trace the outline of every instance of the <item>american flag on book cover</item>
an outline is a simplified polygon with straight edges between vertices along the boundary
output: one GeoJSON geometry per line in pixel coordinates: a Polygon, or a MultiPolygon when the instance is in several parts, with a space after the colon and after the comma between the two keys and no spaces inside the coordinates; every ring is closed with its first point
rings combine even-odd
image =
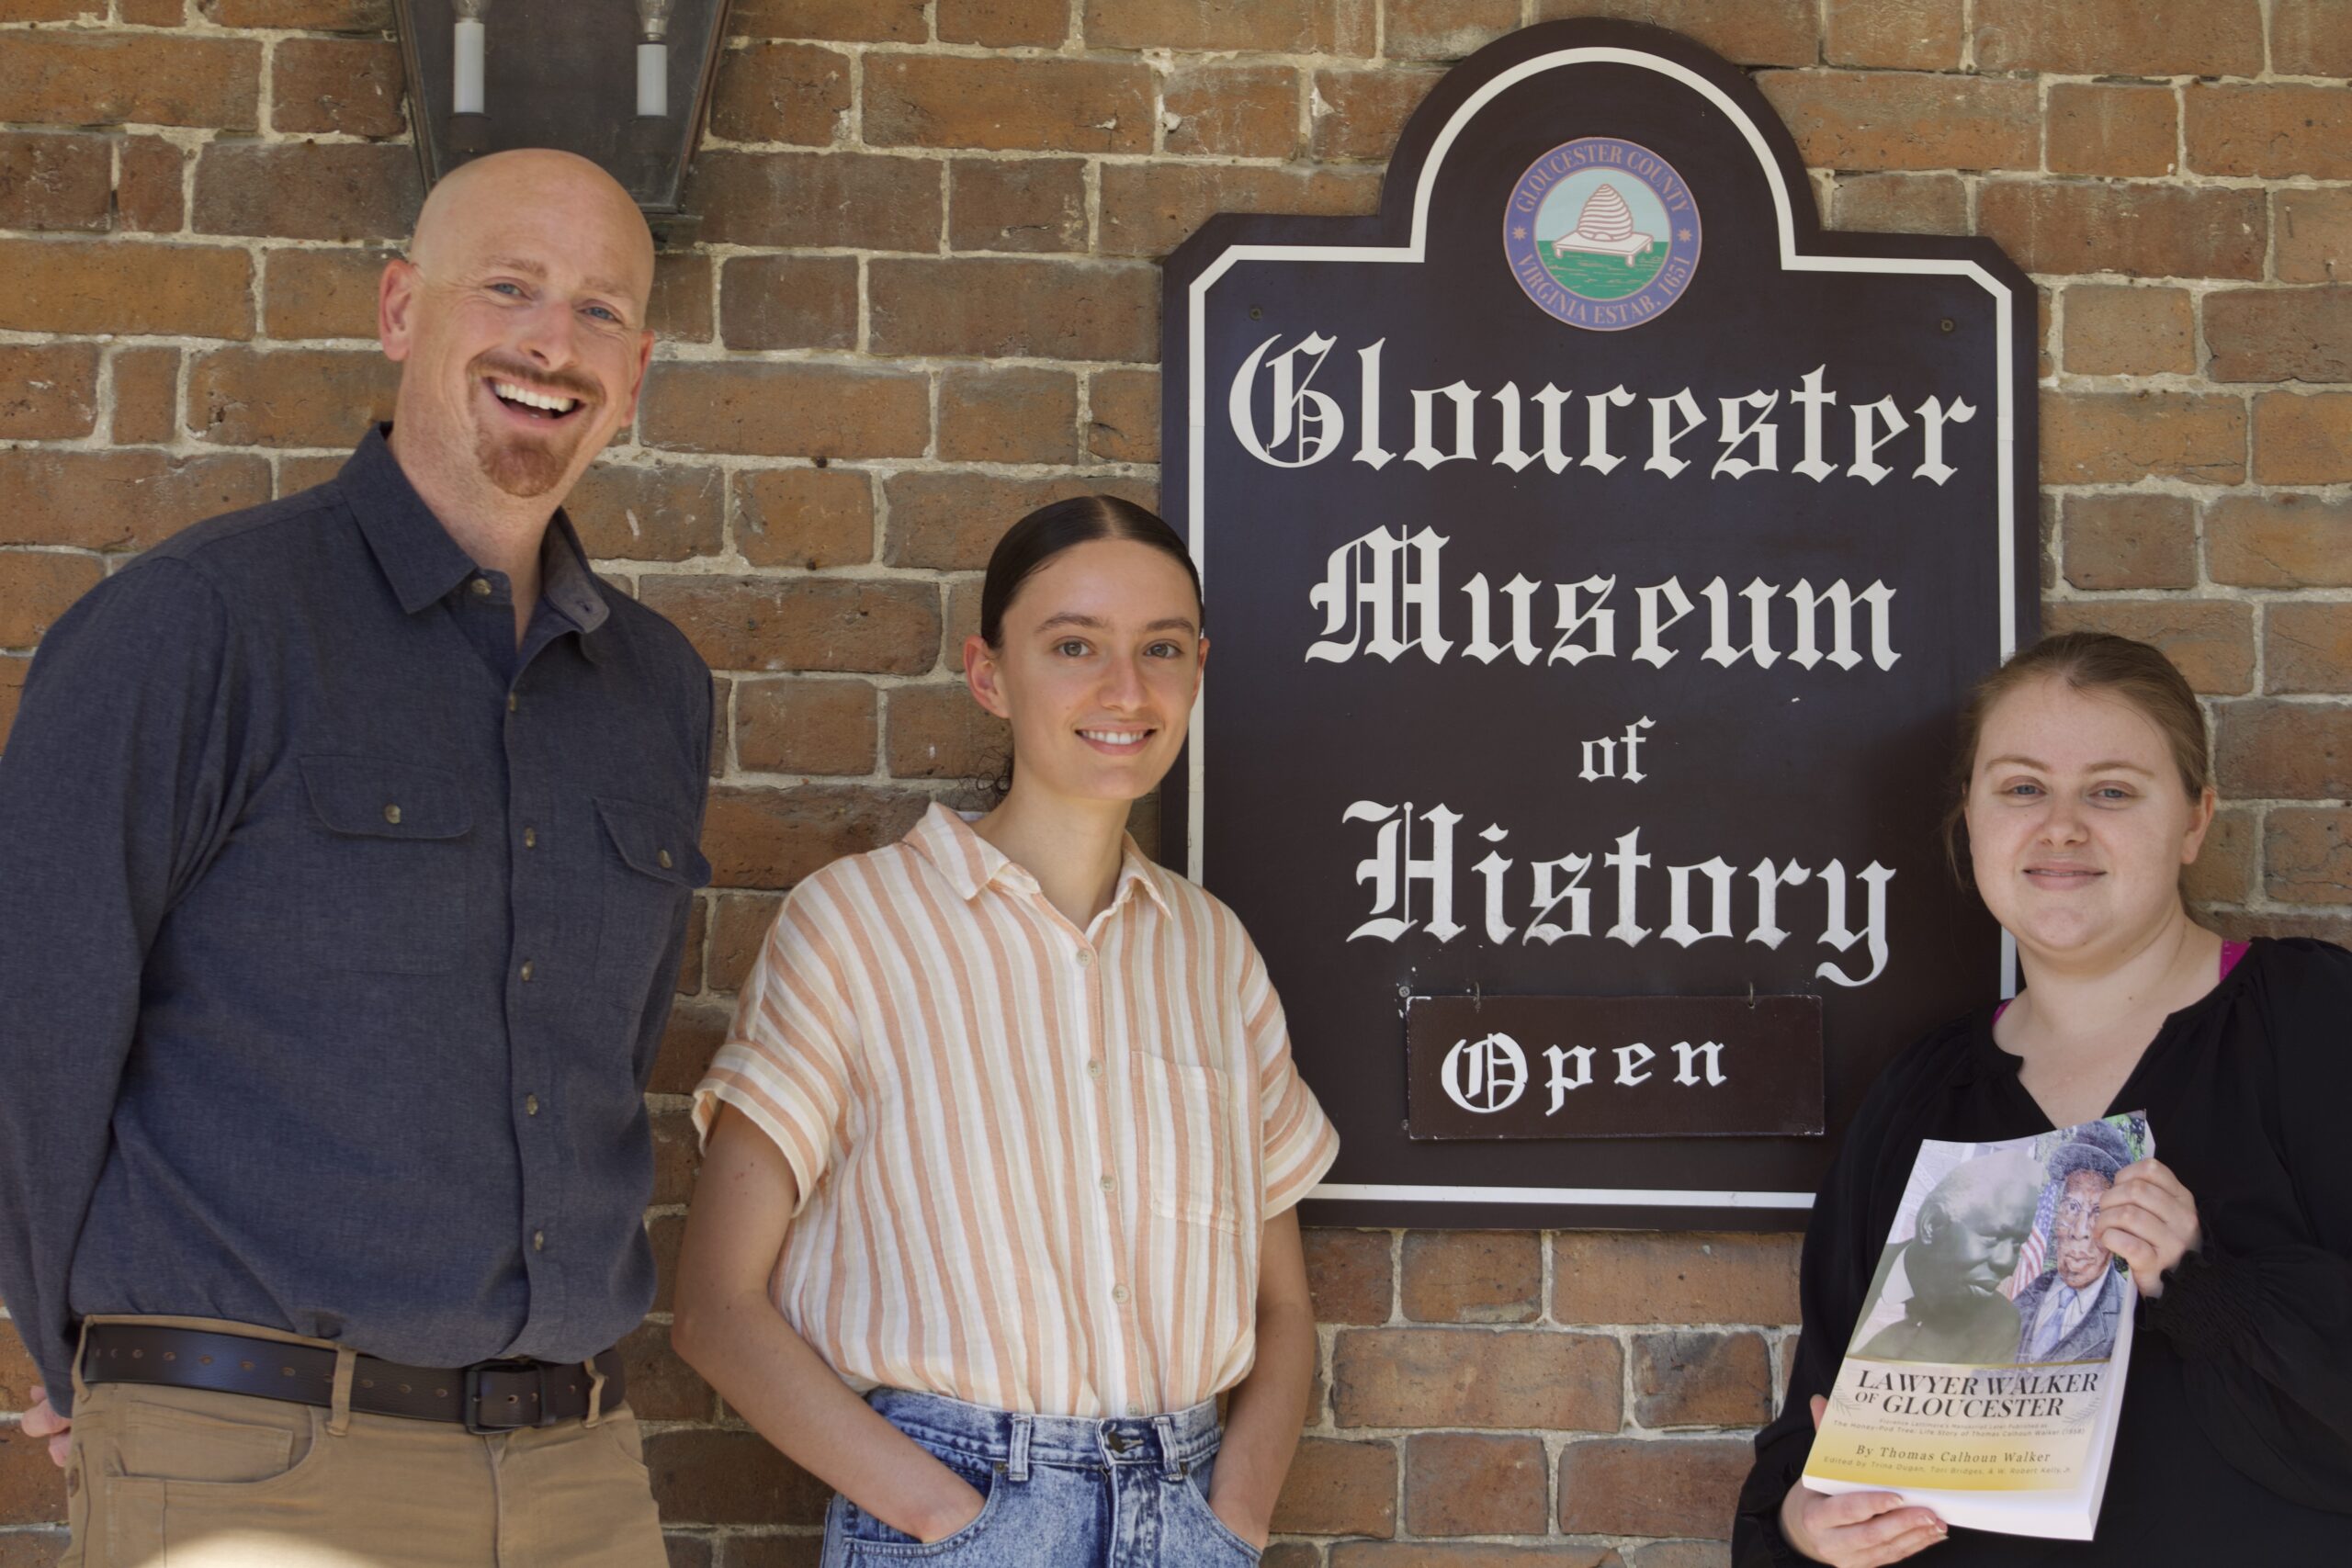
{"type": "Polygon", "coordinates": [[[2047,1238],[2053,1224],[2055,1197],[2059,1183],[2043,1185],[2038,1200],[2034,1225],[2020,1250],[2019,1259],[2012,1273],[2000,1288],[2004,1295],[2013,1300],[2042,1272],[2048,1247],[2047,1238]]]}

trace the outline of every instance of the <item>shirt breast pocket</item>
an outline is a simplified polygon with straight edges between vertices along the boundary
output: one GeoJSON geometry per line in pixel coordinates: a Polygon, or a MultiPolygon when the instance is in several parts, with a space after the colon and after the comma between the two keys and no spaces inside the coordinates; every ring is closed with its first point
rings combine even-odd
{"type": "Polygon", "coordinates": [[[302,941],[320,965],[334,970],[415,975],[442,973],[454,966],[465,946],[468,907],[466,841],[472,830],[472,812],[460,778],[454,773],[406,762],[356,756],[311,756],[300,765],[317,835],[301,878],[302,941]]]}
{"type": "Polygon", "coordinates": [[[694,840],[690,818],[680,812],[601,796],[595,803],[607,838],[596,968],[600,986],[621,1006],[637,1010],[647,1001],[676,922],[695,890],[708,884],[712,871],[694,840]]]}
{"type": "Polygon", "coordinates": [[[1150,1207],[1159,1216],[1208,1225],[1224,1232],[1240,1234],[1246,1224],[1238,1175],[1245,1150],[1241,1141],[1244,1123],[1235,1078],[1225,1071],[1143,1055],[1144,1079],[1142,1106],[1150,1149],[1150,1207]]]}

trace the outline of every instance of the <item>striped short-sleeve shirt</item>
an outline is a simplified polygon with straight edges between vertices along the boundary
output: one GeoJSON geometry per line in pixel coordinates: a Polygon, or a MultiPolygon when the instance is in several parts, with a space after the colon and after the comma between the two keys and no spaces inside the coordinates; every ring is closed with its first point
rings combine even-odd
{"type": "Polygon", "coordinates": [[[793,1169],[802,1197],[772,1283],[785,1318],[850,1382],[929,1392],[1006,1410],[1094,1417],[1180,1410],[1238,1382],[1252,1364],[1260,1226],[1312,1188],[1337,1155],[1337,1134],[1294,1067],[1281,1007],[1261,959],[1234,914],[1195,885],[1153,863],[1129,840],[1113,901],[1083,931],[1053,908],[1033,876],[936,805],[900,843],[831,863],[794,889],[770,931],[724,1045],[695,1093],[695,1118],[706,1135],[721,1101],[737,1107],[774,1140],[793,1169]]]}

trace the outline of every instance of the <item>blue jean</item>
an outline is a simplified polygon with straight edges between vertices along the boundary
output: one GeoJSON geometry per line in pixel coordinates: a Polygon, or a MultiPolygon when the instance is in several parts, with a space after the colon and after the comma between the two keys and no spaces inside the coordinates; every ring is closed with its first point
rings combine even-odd
{"type": "Polygon", "coordinates": [[[839,1495],[830,1508],[820,1568],[843,1568],[920,1560],[948,1568],[1252,1568],[1261,1554],[1231,1532],[1207,1506],[1207,1490],[1221,1436],[1213,1402],[1163,1416],[1105,1419],[1013,1415],[935,1395],[881,1388],[868,1401],[891,1423],[985,1495],[981,1513],[960,1532],[928,1545],[899,1532],[839,1495]]]}

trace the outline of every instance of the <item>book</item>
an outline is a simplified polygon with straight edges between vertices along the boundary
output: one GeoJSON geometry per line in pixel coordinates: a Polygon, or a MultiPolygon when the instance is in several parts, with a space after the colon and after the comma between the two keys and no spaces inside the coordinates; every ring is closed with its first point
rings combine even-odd
{"type": "Polygon", "coordinates": [[[1948,1525],[2068,1540],[2093,1539],[2120,1417],[2138,1293],[2128,1269],[2093,1239],[2100,1200],[2121,1168],[2154,1152],[2145,1115],[2135,1111],[2005,1143],[1923,1142],[1803,1473],[1805,1483],[1822,1492],[1889,1491],[1934,1510],[1948,1525]]]}

